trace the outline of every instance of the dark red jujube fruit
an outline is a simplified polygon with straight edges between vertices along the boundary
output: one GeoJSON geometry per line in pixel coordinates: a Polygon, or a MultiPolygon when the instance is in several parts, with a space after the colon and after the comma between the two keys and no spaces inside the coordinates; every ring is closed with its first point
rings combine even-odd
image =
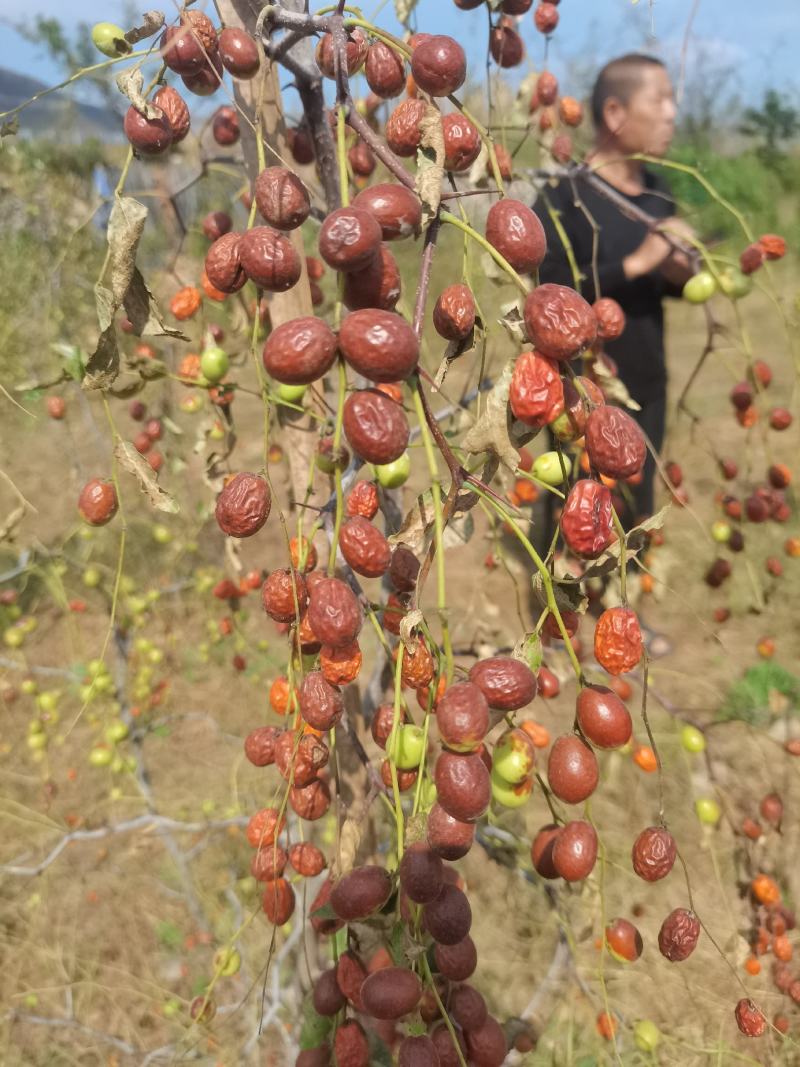
{"type": "Polygon", "coordinates": [[[457,91],[465,82],[467,69],[465,52],[459,43],[451,37],[443,35],[431,35],[422,40],[413,50],[411,58],[411,71],[417,86],[425,92],[436,97],[447,96],[457,91]]]}
{"type": "Polygon", "coordinates": [[[295,385],[307,385],[323,377],[335,362],[337,350],[337,340],[334,333],[324,321],[314,316],[303,316],[284,323],[272,330],[264,345],[262,357],[265,369],[278,382],[295,385]]]}
{"type": "Polygon", "coordinates": [[[439,1055],[431,1038],[426,1035],[404,1037],[398,1048],[398,1067],[441,1067],[439,1055]]]}
{"type": "Polygon", "coordinates": [[[444,976],[452,981],[465,981],[474,973],[477,966],[477,950],[471,937],[467,936],[463,940],[451,945],[435,944],[434,949],[434,957],[437,970],[444,976]]]}
{"type": "Polygon", "coordinates": [[[590,874],[595,865],[598,847],[597,835],[591,824],[582,820],[575,820],[562,827],[554,843],[553,850],[553,865],[559,876],[569,882],[582,880],[590,874]]]}
{"type": "Polygon", "coordinates": [[[365,267],[360,270],[346,273],[343,291],[343,303],[351,311],[373,308],[384,311],[393,311],[401,294],[402,283],[399,268],[393,255],[386,245],[382,244],[375,258],[365,267]]]}
{"type": "Polygon", "coordinates": [[[576,703],[576,716],[582,732],[591,743],[601,748],[616,748],[625,745],[630,739],[632,732],[632,722],[630,714],[619,696],[607,687],[598,685],[588,685],[580,690],[576,703]]]}
{"type": "Polygon", "coordinates": [[[645,881],[652,882],[662,879],[671,871],[677,855],[677,848],[673,835],[663,827],[649,827],[642,831],[637,837],[632,847],[632,862],[635,873],[645,881]]]}
{"type": "Polygon", "coordinates": [[[358,373],[375,382],[396,382],[407,378],[417,365],[419,354],[419,344],[413,329],[400,315],[375,309],[364,309],[352,312],[343,320],[339,335],[339,348],[348,363],[358,373]]]}
{"type": "Polygon", "coordinates": [[[254,194],[258,210],[268,224],[280,230],[291,230],[301,225],[307,219],[310,212],[310,199],[305,186],[298,176],[284,166],[270,166],[261,171],[257,177],[254,188],[254,194]]]}
{"type": "Polygon", "coordinates": [[[379,97],[383,99],[393,98],[401,94],[406,86],[406,75],[403,60],[388,44],[380,40],[375,40],[369,47],[365,64],[364,73],[367,82],[371,90],[379,97]]]}
{"type": "Polygon", "coordinates": [[[458,112],[450,112],[442,118],[442,133],[444,142],[445,154],[444,169],[456,173],[462,173],[468,170],[479,156],[482,145],[480,135],[475,125],[458,112]]]}
{"type": "Polygon", "coordinates": [[[471,752],[477,749],[483,741],[490,728],[490,719],[489,708],[486,698],[478,685],[468,681],[456,683],[448,687],[440,698],[436,707],[436,718],[441,740],[449,748],[456,752],[471,752]]]}
{"type": "Polygon", "coordinates": [[[701,928],[699,920],[692,910],[681,908],[676,908],[664,920],[659,931],[658,939],[659,949],[662,955],[671,962],[681,962],[688,958],[694,950],[699,939],[701,928]]]}
{"type": "Polygon", "coordinates": [[[308,621],[315,636],[323,644],[337,648],[350,643],[358,636],[362,623],[362,611],[356,596],[346,583],[336,578],[324,578],[316,583],[309,592],[308,621]]]}
{"type": "Polygon", "coordinates": [[[392,879],[384,868],[372,865],[365,865],[354,869],[339,879],[333,887],[330,896],[330,905],[337,916],[347,922],[364,919],[381,909],[390,898],[392,891],[392,879]]]}
{"type": "Polygon", "coordinates": [[[242,234],[237,232],[227,232],[216,239],[207,252],[204,267],[207,278],[214,287],[224,293],[233,293],[241,289],[247,282],[247,276],[241,264],[240,249],[242,234]]]}
{"type": "Polygon", "coordinates": [[[475,324],[475,302],[470,288],[466,284],[456,283],[445,288],[437,299],[433,313],[433,323],[436,330],[444,339],[451,341],[459,341],[467,338],[475,324]]]}
{"type": "Polygon", "coordinates": [[[172,87],[166,85],[159,88],[154,94],[152,100],[155,105],[160,108],[168,121],[171,131],[173,144],[181,143],[188,134],[190,129],[190,114],[188,106],[178,91],[172,87]]]}
{"type": "Polygon", "coordinates": [[[455,819],[464,822],[474,822],[488,810],[491,794],[490,774],[479,755],[452,753],[444,750],[439,756],[435,765],[434,778],[437,789],[438,804],[455,819]]]}
{"type": "Polygon", "coordinates": [[[243,29],[236,27],[227,27],[220,32],[218,38],[218,45],[220,58],[225,69],[236,78],[246,80],[254,77],[258,71],[260,62],[258,49],[255,39],[243,29]]]}
{"type": "Polygon", "coordinates": [[[435,900],[423,906],[422,917],[424,927],[437,943],[445,945],[454,945],[464,940],[469,933],[472,919],[471,907],[465,893],[454,885],[445,882],[435,900]]]}
{"type": "Polygon", "coordinates": [[[532,701],[536,695],[537,687],[536,676],[525,663],[510,656],[495,656],[480,660],[469,671],[469,678],[484,694],[490,708],[501,711],[512,711],[523,707],[532,701]]]}
{"type": "Polygon", "coordinates": [[[353,206],[365,210],[375,218],[381,228],[383,241],[390,241],[404,238],[418,234],[421,224],[421,202],[414,192],[401,184],[388,182],[374,185],[363,190],[353,199],[353,206]]]}
{"type": "Polygon", "coordinates": [[[361,988],[360,993],[365,1012],[375,1019],[390,1020],[398,1019],[414,1011],[422,995],[422,985],[419,978],[411,971],[403,967],[387,967],[379,970],[368,976],[361,988]]]}
{"type": "Polygon", "coordinates": [[[481,1027],[467,1030],[466,1037],[467,1049],[471,1063],[476,1067],[501,1067],[505,1060],[508,1050],[507,1042],[502,1028],[495,1018],[489,1014],[481,1027]]]}
{"type": "Polygon", "coordinates": [[[400,887],[413,902],[420,904],[428,903],[437,897],[443,883],[444,869],[442,859],[423,842],[417,842],[406,849],[399,867],[400,887]]]}
{"type": "Polygon", "coordinates": [[[610,490],[604,484],[585,478],[575,482],[568,494],[560,520],[561,531],[568,548],[579,557],[594,559],[601,555],[613,540],[612,521],[612,502],[610,490]]]}
{"type": "Polygon", "coordinates": [[[262,528],[269,516],[271,505],[271,495],[268,483],[260,475],[244,472],[237,475],[225,485],[217,500],[215,512],[217,522],[221,530],[228,536],[243,538],[252,536],[262,528]]]}
{"type": "Polygon", "coordinates": [[[553,863],[553,850],[555,842],[561,830],[557,824],[547,824],[539,830],[533,840],[531,847],[531,858],[534,869],[542,877],[552,881],[560,876],[553,863]]]}
{"type": "Polygon", "coordinates": [[[324,731],[331,729],[340,722],[344,709],[343,700],[340,689],[326,680],[321,671],[310,671],[304,677],[298,693],[299,708],[303,720],[314,729],[324,731]]]}
{"type": "Polygon", "coordinates": [[[529,338],[539,352],[551,359],[569,360],[594,342],[597,331],[597,322],[591,307],[579,293],[568,287],[551,283],[537,286],[526,298],[524,309],[525,324],[529,338]]]}
{"type": "Polygon", "coordinates": [[[273,571],[264,582],[262,588],[262,603],[265,611],[275,621],[287,623],[293,622],[298,615],[302,615],[307,602],[307,591],[305,579],[301,573],[287,569],[273,571]]]}
{"type": "Polygon", "coordinates": [[[474,824],[461,821],[449,815],[441,805],[436,801],[428,815],[427,828],[427,841],[432,850],[445,860],[453,861],[463,857],[468,853],[473,843],[475,831],[474,824]]]}
{"type": "Polygon", "coordinates": [[[101,526],[107,524],[116,514],[118,507],[117,495],[113,483],[103,481],[99,479],[93,479],[86,484],[81,491],[78,502],[78,510],[84,520],[92,526],[101,526]]]}
{"type": "Polygon", "coordinates": [[[373,578],[382,576],[389,569],[392,553],[391,546],[382,532],[373,524],[361,516],[356,516],[347,520],[341,526],[339,547],[346,561],[355,572],[365,577],[373,578]]]}
{"type": "Polygon", "coordinates": [[[538,269],[543,260],[547,250],[546,237],[542,224],[537,215],[528,206],[517,200],[505,197],[492,205],[488,213],[485,234],[488,241],[507,261],[519,273],[526,274],[538,269]]]}
{"type": "Polygon", "coordinates": [[[343,421],[344,434],[352,448],[364,461],[381,465],[392,462],[400,457],[408,445],[410,430],[407,418],[402,407],[387,395],[375,389],[352,392],[345,402],[343,421]]]}
{"type": "Polygon", "coordinates": [[[281,732],[278,727],[270,726],[263,726],[255,729],[248,734],[245,740],[244,747],[246,758],[255,766],[261,767],[270,765],[274,762],[276,741],[281,732]]]}
{"type": "Polygon", "coordinates": [[[509,405],[515,418],[532,427],[541,428],[558,418],[564,411],[564,388],[555,362],[533,351],[523,351],[514,365],[509,392],[509,405]]]}
{"type": "Polygon", "coordinates": [[[126,112],[123,124],[124,132],[132,147],[138,154],[150,156],[161,154],[169,148],[173,141],[172,129],[168,118],[166,114],[149,119],[131,105],[126,112]]]}
{"type": "Polygon", "coordinates": [[[615,479],[624,479],[640,471],[644,464],[647,452],[644,436],[640,427],[630,415],[613,405],[607,404],[595,408],[588,417],[585,430],[586,449],[592,466],[602,474],[615,479]]]}
{"type": "Polygon", "coordinates": [[[553,744],[548,761],[548,783],[553,794],[565,803],[574,804],[580,803],[587,799],[596,789],[599,779],[599,770],[597,760],[590,746],[580,738],[573,734],[566,734],[557,738],[553,744]]]}
{"type": "Polygon", "coordinates": [[[272,292],[283,292],[293,287],[300,278],[302,269],[300,257],[288,238],[267,226],[260,226],[249,229],[241,238],[238,249],[240,263],[247,277],[259,287],[272,292]]]}
{"type": "Polygon", "coordinates": [[[365,209],[355,205],[334,210],[327,216],[321,227],[319,238],[319,251],[322,258],[333,270],[346,272],[363,269],[373,262],[379,251],[382,236],[380,225],[374,216],[365,209]]]}

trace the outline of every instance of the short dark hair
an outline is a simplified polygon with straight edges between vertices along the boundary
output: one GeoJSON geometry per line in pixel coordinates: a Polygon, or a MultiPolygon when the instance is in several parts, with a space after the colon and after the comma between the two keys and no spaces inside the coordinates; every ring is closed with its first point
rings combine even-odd
{"type": "Polygon", "coordinates": [[[606,101],[614,96],[626,105],[633,94],[641,84],[642,71],[649,67],[666,67],[660,59],[646,54],[630,53],[613,60],[606,64],[597,76],[591,95],[591,110],[593,122],[596,129],[600,129],[604,124],[603,113],[606,101]]]}

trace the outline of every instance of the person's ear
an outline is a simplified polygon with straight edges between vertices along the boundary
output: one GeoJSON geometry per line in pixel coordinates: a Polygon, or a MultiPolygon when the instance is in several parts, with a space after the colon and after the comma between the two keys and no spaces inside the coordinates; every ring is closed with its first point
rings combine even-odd
{"type": "Polygon", "coordinates": [[[611,95],[605,102],[603,108],[603,122],[605,127],[611,135],[616,135],[622,127],[625,121],[626,115],[626,108],[620,99],[611,95]]]}

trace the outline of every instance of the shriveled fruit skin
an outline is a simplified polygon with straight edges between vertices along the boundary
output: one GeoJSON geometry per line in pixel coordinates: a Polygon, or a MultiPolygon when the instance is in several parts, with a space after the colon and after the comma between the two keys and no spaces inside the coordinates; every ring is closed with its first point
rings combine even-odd
{"type": "Polygon", "coordinates": [[[245,754],[249,762],[255,766],[261,767],[271,765],[274,761],[275,742],[281,731],[277,727],[265,726],[254,729],[247,735],[244,745],[245,754]]]}
{"type": "Polygon", "coordinates": [[[625,327],[625,314],[618,302],[611,298],[603,297],[595,301],[592,306],[598,325],[598,338],[602,340],[613,340],[620,337],[625,327]]]}
{"type": "Polygon", "coordinates": [[[386,1020],[397,1019],[412,1012],[418,1004],[422,994],[422,986],[418,977],[405,967],[388,967],[375,972],[368,977],[361,988],[361,996],[365,1011],[374,1018],[386,1020]]]}
{"type": "Polygon", "coordinates": [[[468,170],[478,157],[481,151],[482,143],[477,128],[467,119],[458,112],[453,112],[444,116],[442,120],[442,128],[445,150],[445,156],[444,165],[446,170],[456,173],[462,173],[468,170]]]}
{"type": "Polygon", "coordinates": [[[262,528],[269,516],[271,505],[271,495],[269,486],[265,479],[252,473],[244,472],[237,475],[225,485],[217,500],[215,512],[217,522],[221,530],[228,536],[243,538],[252,536],[262,528]]]}
{"type": "Polygon", "coordinates": [[[288,861],[295,871],[303,877],[314,877],[322,872],[326,866],[325,856],[318,847],[309,842],[297,842],[288,849],[288,861]]]}
{"type": "Polygon", "coordinates": [[[643,649],[643,638],[636,613],[629,608],[613,607],[603,612],[597,620],[594,637],[594,647],[595,657],[600,665],[611,675],[618,675],[632,670],[640,661],[643,649]]]}
{"type": "Polygon", "coordinates": [[[501,1026],[493,1016],[489,1015],[480,1028],[467,1030],[466,1035],[467,1048],[471,1062],[477,1067],[501,1067],[506,1057],[508,1050],[506,1039],[501,1026]]]}
{"type": "Polygon", "coordinates": [[[117,494],[114,485],[110,482],[105,482],[99,479],[93,479],[84,486],[80,494],[78,502],[78,510],[84,520],[92,526],[102,526],[109,522],[114,516],[118,508],[117,494]]]}
{"type": "Polygon", "coordinates": [[[423,907],[422,917],[424,927],[437,943],[445,945],[454,945],[464,940],[468,935],[471,927],[472,915],[470,904],[465,894],[454,885],[445,883],[436,899],[423,907]]]}
{"type": "Polygon", "coordinates": [[[343,321],[339,335],[339,347],[345,359],[354,370],[375,382],[395,382],[407,378],[417,365],[419,354],[419,345],[413,329],[400,315],[376,309],[362,309],[350,313],[343,321]]]}
{"type": "Polygon", "coordinates": [[[397,155],[403,157],[410,157],[415,155],[420,144],[421,138],[421,123],[426,114],[427,108],[426,102],[418,98],[411,98],[401,102],[390,114],[385,127],[385,135],[388,146],[397,155]]]}
{"type": "Polygon", "coordinates": [[[433,35],[428,37],[415,47],[411,57],[411,72],[418,87],[433,96],[447,96],[455,92],[463,85],[466,78],[466,57],[463,49],[452,37],[441,35],[433,35]]]}
{"type": "Polygon", "coordinates": [[[284,236],[268,226],[258,226],[250,229],[241,238],[238,249],[241,266],[248,278],[264,289],[274,292],[283,292],[293,287],[301,276],[301,261],[291,242],[284,236]]]}
{"type": "Polygon", "coordinates": [[[531,847],[531,856],[533,867],[540,876],[552,881],[560,876],[553,863],[553,851],[556,840],[560,832],[560,827],[555,824],[548,824],[539,829],[533,840],[531,847]]]}
{"type": "Polygon", "coordinates": [[[280,166],[271,166],[261,171],[255,180],[254,195],[258,210],[268,224],[280,230],[292,230],[299,226],[307,219],[310,212],[310,201],[308,193],[302,181],[288,168],[280,166]]]}
{"type": "Polygon", "coordinates": [[[415,193],[399,183],[386,182],[371,186],[361,191],[353,200],[353,206],[364,209],[374,217],[380,226],[383,240],[390,241],[417,235],[421,225],[421,203],[415,193]]]}
{"type": "Polygon", "coordinates": [[[514,367],[509,392],[509,404],[514,417],[529,426],[540,428],[557,419],[564,412],[564,389],[555,362],[540,355],[534,351],[524,351],[518,358],[514,367]]]}
{"type": "Polygon", "coordinates": [[[441,889],[444,873],[444,868],[441,858],[423,842],[417,842],[405,850],[399,869],[400,885],[408,897],[417,904],[425,904],[435,899],[441,889]]]}
{"type": "Polygon", "coordinates": [[[439,804],[455,819],[465,822],[474,822],[488,810],[491,794],[491,786],[489,772],[479,755],[459,754],[443,751],[437,759],[434,776],[439,804]]]}
{"type": "Polygon", "coordinates": [[[310,784],[317,779],[318,773],[327,763],[329,756],[327,745],[312,734],[303,734],[299,735],[292,730],[287,730],[281,735],[276,743],[275,762],[277,768],[284,779],[301,788],[310,784]]]}
{"type": "Polygon", "coordinates": [[[406,84],[406,75],[403,61],[391,47],[382,41],[376,40],[371,44],[367,55],[364,72],[368,84],[372,92],[383,99],[388,99],[400,95],[406,84]]]}
{"type": "Polygon", "coordinates": [[[735,1010],[735,1016],[738,1028],[743,1035],[750,1037],[758,1037],[764,1034],[767,1024],[766,1018],[750,998],[742,998],[737,1003],[735,1010]]]}
{"type": "Polygon", "coordinates": [[[408,445],[410,430],[407,418],[402,407],[392,399],[376,389],[369,389],[352,392],[345,403],[343,420],[344,432],[351,447],[365,461],[381,465],[392,462],[400,457],[408,445]]]}
{"type": "Polygon", "coordinates": [[[438,702],[436,709],[436,718],[440,736],[445,745],[457,752],[470,752],[478,748],[489,730],[490,720],[488,703],[481,689],[472,682],[460,682],[449,686],[438,702]]]}
{"type": "Polygon", "coordinates": [[[338,687],[330,684],[324,677],[321,671],[311,671],[304,677],[298,696],[300,711],[303,720],[315,729],[325,731],[337,725],[343,715],[344,707],[341,692],[338,687]]]}
{"type": "Polygon", "coordinates": [[[566,734],[556,739],[552,746],[548,762],[548,781],[553,794],[566,803],[575,804],[583,802],[593,793],[597,786],[599,778],[599,770],[596,757],[590,747],[580,738],[573,734],[566,734]]]}
{"type": "Polygon", "coordinates": [[[467,936],[462,940],[451,945],[435,944],[434,949],[434,955],[436,966],[439,972],[452,981],[466,981],[474,972],[477,966],[477,950],[471,937],[467,936]]]}
{"type": "Polygon", "coordinates": [[[289,802],[292,808],[300,817],[309,821],[314,821],[322,817],[330,806],[331,799],[330,790],[326,782],[321,778],[304,787],[293,786],[289,792],[289,802]]]}
{"type": "Polygon", "coordinates": [[[240,259],[240,249],[242,234],[232,231],[223,234],[214,241],[206,255],[204,267],[207,278],[214,287],[222,292],[230,294],[240,290],[248,280],[240,259]]]}
{"type": "Polygon", "coordinates": [[[510,656],[497,656],[479,660],[469,671],[469,680],[478,686],[484,694],[490,708],[501,711],[512,711],[523,707],[535,698],[537,687],[536,676],[525,663],[510,656]]]}
{"type": "Polygon", "coordinates": [[[342,992],[349,1002],[359,1011],[364,1010],[361,998],[361,989],[367,976],[367,971],[358,955],[353,950],[348,950],[340,955],[337,965],[337,981],[342,992]]]}
{"type": "Polygon", "coordinates": [[[609,404],[595,408],[590,414],[585,429],[586,447],[592,466],[602,474],[617,479],[624,479],[642,470],[646,457],[646,446],[643,433],[634,419],[621,409],[609,404]]]}
{"type": "Polygon", "coordinates": [[[601,555],[612,541],[612,502],[610,489],[602,484],[586,477],[575,482],[568,494],[560,521],[561,532],[569,549],[577,555],[587,559],[594,559],[601,555]]]}
{"type": "Polygon", "coordinates": [[[287,855],[284,849],[274,844],[261,847],[251,859],[251,875],[258,881],[270,882],[283,875],[287,861],[287,855]]]}
{"type": "Polygon", "coordinates": [[[694,950],[697,944],[701,930],[699,919],[692,911],[682,908],[676,908],[665,918],[659,931],[658,939],[659,949],[662,955],[672,962],[681,962],[688,958],[694,950]]]}
{"type": "Polygon", "coordinates": [[[553,843],[553,864],[559,876],[569,882],[583,880],[591,873],[596,861],[598,845],[597,836],[591,824],[582,820],[575,820],[564,825],[553,843]]]}
{"type": "Polygon", "coordinates": [[[214,241],[230,231],[232,227],[232,218],[227,212],[217,211],[207,213],[202,222],[203,232],[208,239],[214,241]]]}
{"type": "Polygon", "coordinates": [[[677,855],[677,847],[671,833],[662,827],[649,827],[642,831],[637,837],[632,847],[632,863],[635,873],[645,881],[654,882],[663,878],[671,871],[677,855]]]}
{"type": "Polygon", "coordinates": [[[322,258],[334,271],[350,271],[361,270],[370,264],[379,250],[381,239],[381,228],[374,216],[364,209],[354,205],[337,209],[328,215],[322,225],[319,237],[319,251],[322,258]]]}
{"type": "Polygon", "coordinates": [[[568,287],[551,283],[537,286],[526,298],[524,309],[524,319],[529,338],[540,353],[552,359],[569,360],[595,341],[597,330],[597,322],[591,307],[578,292],[568,287]]]}
{"type": "Polygon", "coordinates": [[[616,748],[625,745],[632,735],[632,722],[630,714],[622,701],[610,688],[598,685],[588,685],[581,689],[576,700],[576,715],[582,732],[591,743],[601,748],[616,748]]]}
{"type": "Polygon", "coordinates": [[[273,329],[265,343],[262,356],[265,369],[278,382],[294,385],[308,385],[324,376],[334,363],[337,351],[337,338],[324,321],[314,316],[305,316],[288,321],[273,329]]]}
{"type": "Polygon", "coordinates": [[[439,335],[448,340],[463,340],[468,337],[475,324],[475,303],[470,287],[461,283],[456,283],[444,289],[437,299],[433,313],[433,324],[439,335]]]}
{"type": "Polygon", "coordinates": [[[277,622],[292,622],[297,614],[302,615],[307,602],[307,589],[305,579],[301,573],[288,569],[273,571],[264,582],[262,588],[262,603],[267,614],[277,622]]]}
{"type": "Polygon", "coordinates": [[[391,546],[382,532],[368,520],[358,516],[349,519],[342,525],[340,535],[340,548],[345,559],[355,572],[365,577],[380,577],[388,570],[391,559],[391,546]]]}
{"type": "Polygon", "coordinates": [[[433,806],[428,816],[427,829],[427,839],[431,849],[444,859],[451,861],[461,858],[468,853],[473,843],[475,830],[474,825],[454,818],[437,802],[433,806]]]}
{"type": "Polygon", "coordinates": [[[517,200],[505,197],[492,205],[487,216],[485,235],[487,239],[518,273],[526,274],[538,269],[544,259],[547,249],[546,236],[541,222],[536,214],[528,206],[517,200]]]}
{"type": "Polygon", "coordinates": [[[348,922],[363,919],[381,909],[387,903],[392,891],[392,880],[387,871],[380,867],[371,864],[354,869],[340,878],[331,891],[330,903],[336,915],[341,919],[348,922]]]}
{"type": "Polygon", "coordinates": [[[394,549],[389,570],[389,577],[393,586],[398,592],[409,593],[415,589],[420,568],[420,563],[413,551],[402,543],[398,543],[394,549]]]}
{"type": "Polygon", "coordinates": [[[348,585],[336,578],[327,578],[316,583],[310,592],[308,610],[309,623],[315,635],[320,642],[335,648],[348,644],[356,638],[362,623],[362,612],[358,600],[348,585]]]}
{"type": "Polygon", "coordinates": [[[179,93],[172,86],[162,86],[153,94],[153,103],[160,108],[166,117],[171,131],[173,144],[180,143],[188,135],[190,128],[190,115],[188,106],[179,93]]]}

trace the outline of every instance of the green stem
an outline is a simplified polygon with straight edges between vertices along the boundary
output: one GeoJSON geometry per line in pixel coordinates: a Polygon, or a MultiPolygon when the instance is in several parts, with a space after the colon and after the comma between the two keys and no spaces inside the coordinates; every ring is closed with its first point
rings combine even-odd
{"type": "Polygon", "coordinates": [[[627,592],[626,588],[627,566],[626,541],[626,534],[616,510],[612,505],[612,516],[613,524],[618,536],[620,547],[620,593],[622,605],[627,607],[627,592]]]}
{"type": "Polygon", "coordinates": [[[404,818],[395,761],[392,755],[394,749],[396,736],[400,723],[400,712],[402,692],[402,666],[405,647],[401,640],[397,647],[397,658],[395,668],[394,708],[392,729],[387,740],[386,749],[389,760],[394,800],[394,811],[396,824],[398,861],[402,859],[404,847],[404,818]]]}
{"type": "Polygon", "coordinates": [[[467,224],[445,209],[441,209],[440,214],[441,221],[456,226],[484,248],[499,266],[506,272],[523,294],[527,295],[529,291],[529,286],[511,266],[505,258],[480,234],[467,224]]]}
{"type": "Polygon", "coordinates": [[[458,1057],[460,1067],[467,1067],[456,1033],[451,1020],[442,1002],[434,981],[426,955],[422,954],[420,958],[424,976],[427,983],[431,989],[438,1008],[450,1034],[455,1051],[458,1057]]]}
{"type": "Polygon", "coordinates": [[[430,476],[434,514],[434,544],[437,572],[437,608],[440,620],[445,657],[447,683],[451,683],[453,671],[453,651],[447,613],[445,562],[443,542],[444,524],[441,497],[441,486],[436,455],[425,417],[421,396],[419,379],[415,377],[412,387],[412,393],[430,476]]]}
{"type": "Polygon", "coordinates": [[[554,595],[552,578],[545,564],[529,540],[522,532],[514,520],[492,497],[485,493],[471,481],[470,489],[485,500],[500,516],[519,540],[534,563],[542,581],[545,592],[548,608],[555,618],[578,681],[581,687],[584,683],[583,673],[568,634],[554,595]]]}

